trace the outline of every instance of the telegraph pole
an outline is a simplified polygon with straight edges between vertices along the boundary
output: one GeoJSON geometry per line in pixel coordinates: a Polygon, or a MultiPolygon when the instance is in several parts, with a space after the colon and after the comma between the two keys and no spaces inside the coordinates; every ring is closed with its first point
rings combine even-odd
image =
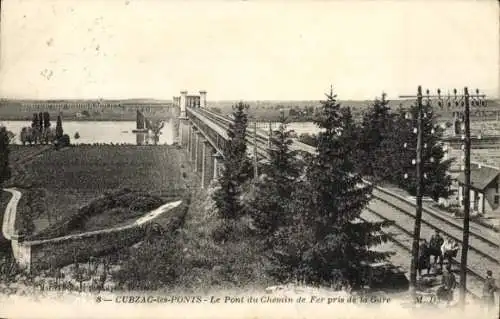
{"type": "MultiPolygon", "coordinates": [[[[467,87],[465,87],[463,94],[458,94],[455,88],[453,98],[448,93],[447,103],[448,109],[453,107],[451,102],[454,98],[454,108],[464,107],[461,113],[459,110],[464,125],[462,138],[464,142],[464,192],[463,196],[464,202],[464,217],[463,228],[462,249],[460,267],[460,288],[459,301],[462,307],[465,307],[465,302],[467,290],[466,282],[467,274],[467,263],[469,244],[470,210],[470,192],[471,184],[470,180],[471,176],[470,162],[471,146],[470,115],[471,97],[473,106],[483,107],[487,107],[486,95],[480,94],[478,89],[476,89],[476,94],[470,95],[467,87]]],[[[414,237],[412,254],[413,254],[410,282],[412,286],[416,283],[416,267],[418,263],[418,244],[420,233],[420,227],[422,211],[423,178],[422,173],[422,163],[421,159],[422,151],[421,139],[422,127],[422,92],[419,85],[417,100],[418,104],[417,153],[416,163],[418,184],[417,189],[417,209],[414,232],[414,237]]],[[[438,88],[437,95],[430,96],[427,90],[427,98],[429,104],[431,99],[436,97],[439,107],[444,108],[443,98],[438,88]]],[[[408,98],[413,96],[399,96],[408,98]]]]}
{"type": "Polygon", "coordinates": [[[465,162],[464,177],[465,181],[464,190],[464,200],[465,204],[464,209],[463,232],[462,248],[460,270],[460,290],[459,301],[462,307],[465,307],[466,286],[467,266],[467,259],[469,243],[469,233],[470,211],[470,179],[471,175],[470,164],[470,154],[471,150],[470,135],[470,105],[468,89],[466,86],[464,92],[465,105],[464,114],[465,138],[464,137],[465,155],[465,162]]]}
{"type": "Polygon", "coordinates": [[[410,278],[410,284],[413,301],[416,303],[417,271],[419,260],[419,247],[421,226],[422,210],[423,182],[422,155],[422,139],[423,135],[422,122],[422,112],[423,108],[422,101],[422,89],[419,85],[417,96],[417,135],[416,158],[417,189],[416,200],[416,213],[414,226],[412,250],[412,256],[410,278]]]}

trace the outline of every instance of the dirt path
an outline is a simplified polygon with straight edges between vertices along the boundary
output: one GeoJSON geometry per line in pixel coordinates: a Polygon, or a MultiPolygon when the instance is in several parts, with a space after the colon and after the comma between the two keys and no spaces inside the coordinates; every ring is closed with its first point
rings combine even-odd
{"type": "Polygon", "coordinates": [[[8,240],[12,240],[12,236],[15,235],[15,223],[17,208],[18,203],[22,195],[18,190],[11,188],[3,189],[3,190],[12,194],[12,196],[5,210],[4,215],[2,229],[3,236],[8,240]]]}

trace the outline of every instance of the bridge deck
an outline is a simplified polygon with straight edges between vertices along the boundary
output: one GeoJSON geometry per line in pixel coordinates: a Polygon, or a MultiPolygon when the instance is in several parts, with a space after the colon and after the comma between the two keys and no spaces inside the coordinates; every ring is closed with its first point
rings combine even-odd
{"type": "Polygon", "coordinates": [[[226,129],[222,128],[222,127],[206,117],[200,113],[196,111],[191,109],[187,109],[189,113],[196,117],[204,123],[211,129],[215,131],[217,134],[225,138],[226,140],[229,139],[226,129]]]}
{"type": "MultiPolygon", "coordinates": [[[[232,121],[230,118],[212,112],[205,109],[192,109],[188,108],[187,113],[203,123],[207,127],[225,140],[229,139],[227,132],[229,125],[232,121]]],[[[269,135],[267,131],[262,129],[257,129],[255,137],[252,128],[247,129],[247,136],[246,138],[249,145],[253,148],[254,140],[256,140],[258,157],[269,158],[268,151],[269,135]]],[[[314,154],[316,151],[315,147],[305,144],[294,139],[290,147],[291,150],[304,152],[314,154]]],[[[204,132],[209,136],[208,132],[204,132]]]]}

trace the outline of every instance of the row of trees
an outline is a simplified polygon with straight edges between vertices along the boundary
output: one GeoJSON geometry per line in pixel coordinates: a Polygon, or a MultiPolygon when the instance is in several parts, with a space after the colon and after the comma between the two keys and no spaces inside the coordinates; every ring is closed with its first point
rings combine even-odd
{"type": "MultiPolygon", "coordinates": [[[[273,136],[269,162],[262,167],[262,174],[256,180],[246,155],[245,139],[247,120],[246,111],[249,107],[241,102],[234,107],[234,124],[228,129],[229,141],[225,150],[225,166],[219,180],[220,186],[213,194],[221,220],[232,221],[249,216],[253,222],[256,241],[272,265],[268,272],[282,280],[297,280],[311,284],[329,284],[342,281],[358,287],[363,282],[363,263],[381,260],[387,257],[388,253],[371,251],[370,247],[388,239],[380,232],[383,222],[362,222],[359,218],[371,195],[371,187],[363,184],[361,176],[355,167],[356,147],[352,142],[357,131],[349,108],[341,107],[334,94],[330,92],[320,108],[315,122],[322,130],[315,139],[317,154],[306,156],[305,161],[300,161],[290,149],[291,138],[284,119],[278,131],[273,136]],[[245,193],[252,196],[241,196],[245,193]]],[[[222,239],[229,240],[238,237],[228,234],[222,239]]],[[[229,234],[235,228],[227,227],[223,230],[229,234]]]]}
{"type": "MultiPolygon", "coordinates": [[[[417,183],[416,168],[413,162],[415,158],[417,118],[418,110],[416,104],[408,110],[401,108],[394,112],[388,107],[388,102],[383,94],[382,99],[374,101],[373,107],[364,116],[361,126],[357,128],[359,135],[358,169],[363,175],[371,177],[375,182],[388,181],[405,189],[412,195],[416,194],[417,183]]],[[[453,160],[444,160],[445,152],[441,139],[443,135],[444,129],[436,124],[436,117],[430,105],[424,105],[423,110],[422,132],[423,140],[423,152],[422,157],[425,180],[423,191],[425,195],[437,200],[441,198],[448,198],[452,193],[451,188],[451,178],[447,173],[453,160]]]]}
{"type": "MultiPolygon", "coordinates": [[[[411,107],[407,110],[401,107],[396,110],[390,110],[389,102],[383,94],[381,99],[376,99],[368,110],[363,116],[361,123],[353,124],[351,144],[355,149],[353,153],[353,163],[357,172],[376,183],[388,182],[407,190],[410,194],[415,195],[417,183],[415,165],[411,162],[415,159],[416,139],[415,130],[417,126],[417,105],[411,107]]],[[[440,198],[448,198],[452,193],[451,188],[451,179],[447,172],[453,160],[444,160],[445,153],[441,140],[444,129],[436,124],[436,118],[430,106],[424,104],[423,131],[423,143],[424,149],[422,159],[425,164],[424,169],[425,181],[424,194],[436,200],[440,198]]],[[[316,136],[308,134],[302,134],[299,139],[309,145],[316,146],[318,142],[316,136]]]]}
{"type": "Polygon", "coordinates": [[[33,113],[33,117],[31,127],[23,127],[20,134],[20,138],[23,145],[27,144],[47,144],[54,141],[58,144],[69,144],[69,136],[65,135],[63,130],[62,123],[62,116],[58,114],[55,131],[51,128],[50,115],[48,112],[33,113]]]}
{"type": "Polygon", "coordinates": [[[50,127],[51,125],[49,112],[41,112],[39,113],[34,113],[33,116],[31,127],[39,129],[41,131],[50,127]]]}

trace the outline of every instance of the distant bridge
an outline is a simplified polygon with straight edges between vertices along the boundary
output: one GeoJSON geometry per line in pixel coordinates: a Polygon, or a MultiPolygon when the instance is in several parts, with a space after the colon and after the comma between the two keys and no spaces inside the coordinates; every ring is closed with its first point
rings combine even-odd
{"type": "MultiPolygon", "coordinates": [[[[220,173],[220,166],[225,155],[224,151],[229,138],[227,132],[231,119],[208,110],[206,106],[206,92],[201,91],[199,96],[189,95],[183,90],[180,97],[174,97],[174,106],[180,108],[179,144],[186,148],[188,152],[189,159],[193,164],[195,172],[199,172],[201,176],[201,187],[204,188],[214,179],[218,178],[220,173]]],[[[248,127],[246,139],[248,147],[247,150],[250,156],[255,158],[258,162],[269,159],[269,148],[271,144],[271,138],[269,132],[259,128],[254,132],[253,127],[248,127]]],[[[315,153],[315,148],[301,142],[295,141],[291,146],[292,150],[308,153],[315,153]]]]}
{"type": "Polygon", "coordinates": [[[168,109],[172,107],[172,103],[165,101],[130,100],[31,100],[33,101],[26,100],[18,101],[15,100],[11,101],[0,101],[0,107],[7,107],[11,104],[23,112],[48,111],[61,111],[68,110],[91,111],[99,111],[117,109],[128,111],[142,110],[146,112],[151,112],[159,110],[168,109]]]}

